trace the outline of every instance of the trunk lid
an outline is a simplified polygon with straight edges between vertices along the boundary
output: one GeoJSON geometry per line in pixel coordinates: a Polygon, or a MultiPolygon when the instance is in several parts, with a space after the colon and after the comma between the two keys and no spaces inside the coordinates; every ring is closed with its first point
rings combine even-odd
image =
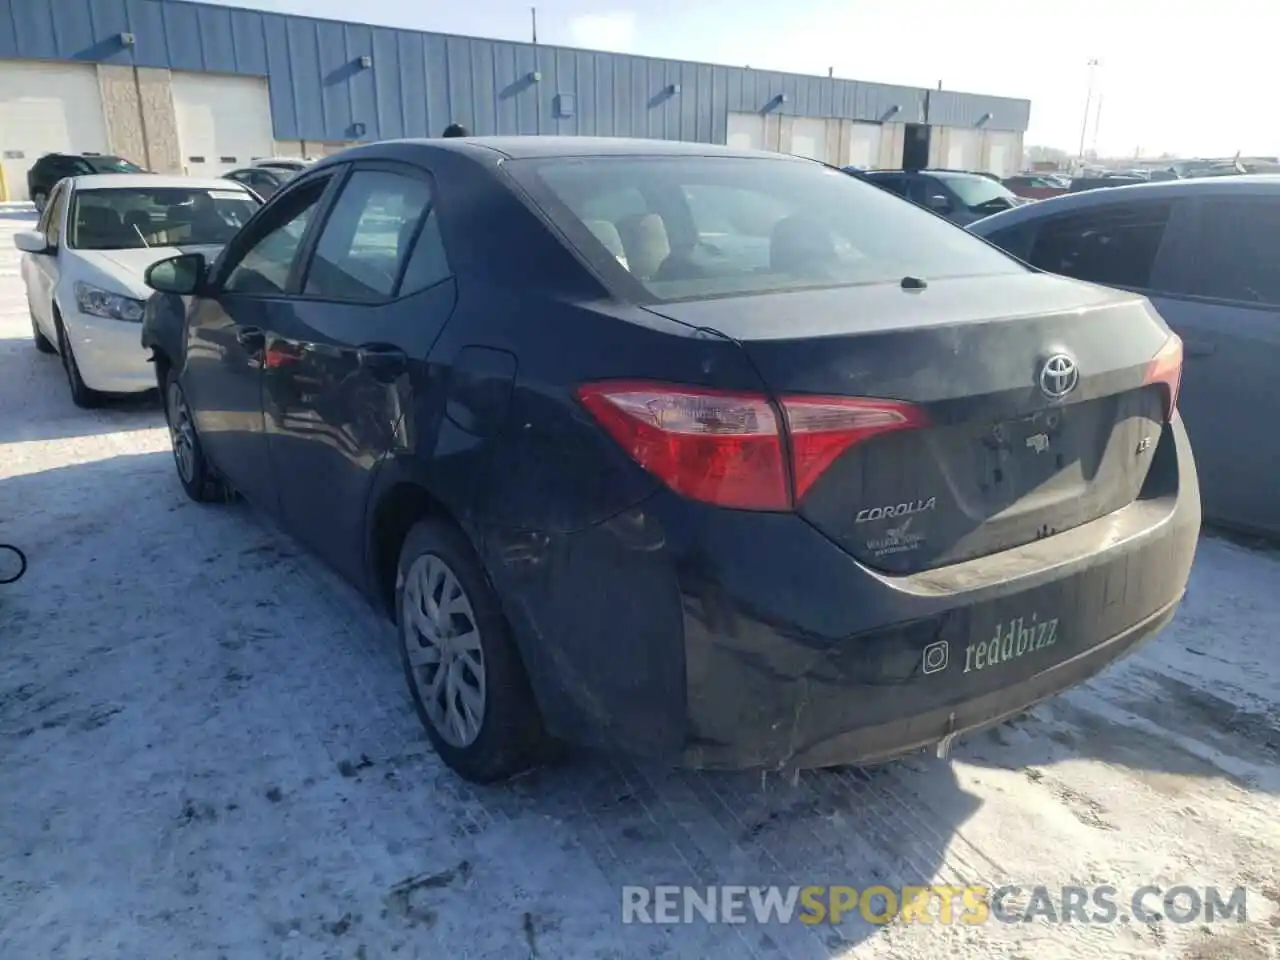
{"type": "Polygon", "coordinates": [[[1133,502],[1141,490],[1163,428],[1165,398],[1161,385],[1144,383],[1148,365],[1169,338],[1169,331],[1144,297],[1045,275],[1031,274],[931,281],[924,290],[909,290],[890,284],[665,304],[652,308],[676,320],[717,331],[739,342],[775,396],[809,395],[877,398],[911,403],[924,412],[928,426],[873,436],[843,451],[797,505],[800,514],[865,564],[889,573],[910,573],[993,553],[1083,524],[1133,502]]]}

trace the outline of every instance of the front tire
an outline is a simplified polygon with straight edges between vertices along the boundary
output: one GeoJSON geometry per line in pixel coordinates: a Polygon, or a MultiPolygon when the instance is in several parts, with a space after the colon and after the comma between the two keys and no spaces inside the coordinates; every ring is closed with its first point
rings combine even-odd
{"type": "Polygon", "coordinates": [[[225,489],[205,458],[192,415],[184,393],[178,381],[177,371],[170,369],[165,386],[164,403],[176,470],[181,485],[190,499],[199,503],[225,500],[225,489]]]}
{"type": "Polygon", "coordinates": [[[465,779],[479,784],[508,778],[538,763],[547,740],[523,664],[511,638],[496,595],[468,540],[454,526],[435,519],[418,523],[410,530],[402,548],[397,571],[396,606],[403,665],[418,716],[438,754],[448,766],[465,779]]]}
{"type": "Polygon", "coordinates": [[[86,385],[82,377],[68,336],[60,318],[56,318],[58,341],[58,350],[67,380],[73,403],[83,409],[93,409],[101,404],[103,397],[98,391],[93,390],[86,385]]]}
{"type": "Polygon", "coordinates": [[[42,333],[39,327],[33,311],[29,308],[32,330],[33,341],[36,348],[40,353],[50,355],[57,352],[56,348],[52,342],[42,333]]]}

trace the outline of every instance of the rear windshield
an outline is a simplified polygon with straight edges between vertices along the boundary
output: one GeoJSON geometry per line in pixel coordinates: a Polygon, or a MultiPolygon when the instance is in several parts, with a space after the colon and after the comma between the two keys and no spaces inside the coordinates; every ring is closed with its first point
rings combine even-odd
{"type": "Polygon", "coordinates": [[[623,285],[628,295],[650,301],[683,300],[902,280],[906,276],[933,278],[1021,272],[1026,268],[951,224],[855,177],[823,165],[761,158],[697,157],[600,157],[512,160],[503,166],[607,280],[623,285]]]}
{"type": "Polygon", "coordinates": [[[978,207],[990,204],[994,201],[1009,200],[1015,196],[1009,189],[999,182],[980,176],[946,176],[942,177],[947,186],[957,195],[966,206],[978,207]]]}
{"type": "Polygon", "coordinates": [[[102,156],[87,156],[83,158],[96,173],[129,173],[144,172],[142,168],[130,161],[118,157],[102,156]]]}
{"type": "Polygon", "coordinates": [[[108,250],[181,245],[225,244],[244,225],[262,203],[248,191],[229,182],[226,189],[193,188],[106,188],[76,191],[69,221],[69,246],[80,249],[108,250]]]}

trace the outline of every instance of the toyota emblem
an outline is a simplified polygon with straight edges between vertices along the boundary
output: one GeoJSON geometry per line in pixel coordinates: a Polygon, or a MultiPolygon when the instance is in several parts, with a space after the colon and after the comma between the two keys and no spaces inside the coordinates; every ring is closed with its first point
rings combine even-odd
{"type": "Polygon", "coordinates": [[[1070,393],[1077,386],[1079,374],[1075,361],[1068,355],[1060,353],[1051,356],[1046,360],[1039,374],[1039,386],[1045,396],[1053,400],[1061,399],[1070,393]]]}

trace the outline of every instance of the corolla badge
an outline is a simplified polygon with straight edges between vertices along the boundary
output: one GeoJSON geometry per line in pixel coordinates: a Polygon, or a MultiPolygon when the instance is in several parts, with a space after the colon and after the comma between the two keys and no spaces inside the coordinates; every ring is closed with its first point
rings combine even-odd
{"type": "Polygon", "coordinates": [[[1043,394],[1050,399],[1056,400],[1064,398],[1077,387],[1079,375],[1078,368],[1073,358],[1062,352],[1050,356],[1044,363],[1039,374],[1039,385],[1043,394]]]}

